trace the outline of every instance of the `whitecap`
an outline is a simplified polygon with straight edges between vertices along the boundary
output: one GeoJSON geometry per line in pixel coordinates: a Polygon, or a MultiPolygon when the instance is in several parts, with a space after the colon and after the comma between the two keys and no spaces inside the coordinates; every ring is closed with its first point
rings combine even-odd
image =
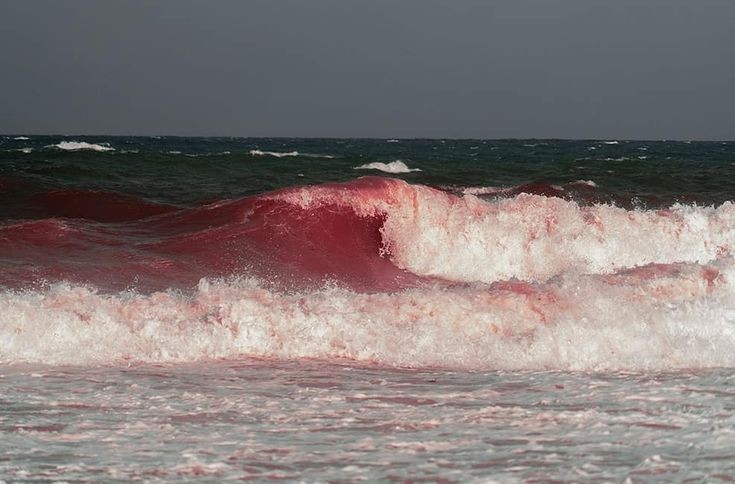
{"type": "Polygon", "coordinates": [[[106,143],[99,144],[89,143],[82,141],[63,141],[59,143],[45,146],[48,148],[56,148],[61,150],[70,151],[88,150],[102,152],[115,151],[115,149],[110,146],[106,143]]]}
{"type": "Polygon", "coordinates": [[[404,163],[400,159],[389,163],[374,162],[356,167],[353,169],[367,169],[378,170],[384,172],[393,174],[397,174],[421,171],[423,170],[416,168],[410,168],[404,163]]]}
{"type": "Polygon", "coordinates": [[[250,150],[249,154],[253,156],[271,156],[280,158],[283,157],[295,157],[300,155],[298,151],[282,152],[269,151],[265,151],[254,149],[256,150],[250,150]]]}

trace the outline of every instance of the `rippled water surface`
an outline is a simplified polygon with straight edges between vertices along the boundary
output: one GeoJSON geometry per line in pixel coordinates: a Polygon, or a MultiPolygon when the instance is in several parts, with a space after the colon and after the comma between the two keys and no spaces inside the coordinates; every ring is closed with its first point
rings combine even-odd
{"type": "Polygon", "coordinates": [[[107,368],[7,366],[0,370],[0,477],[11,481],[19,479],[105,480],[114,479],[302,479],[307,481],[392,479],[533,481],[537,480],[612,481],[685,480],[729,481],[735,478],[735,371],[723,370],[653,374],[532,372],[460,372],[389,369],[318,362],[241,361],[107,368]]]}

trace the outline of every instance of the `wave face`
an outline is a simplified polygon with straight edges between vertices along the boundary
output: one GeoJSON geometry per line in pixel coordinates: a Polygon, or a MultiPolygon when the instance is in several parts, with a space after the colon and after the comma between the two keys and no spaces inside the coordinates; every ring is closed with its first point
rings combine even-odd
{"type": "Polygon", "coordinates": [[[735,365],[735,308],[733,244],[735,240],[735,208],[729,201],[715,208],[680,204],[657,210],[629,209],[525,193],[487,200],[385,178],[362,178],[352,182],[290,188],[186,209],[105,191],[51,191],[31,199],[36,219],[7,222],[0,229],[0,282],[8,288],[0,296],[0,361],[63,364],[92,364],[137,361],[179,361],[246,356],[285,358],[342,358],[398,366],[435,366],[471,369],[661,369],[735,365]]]}

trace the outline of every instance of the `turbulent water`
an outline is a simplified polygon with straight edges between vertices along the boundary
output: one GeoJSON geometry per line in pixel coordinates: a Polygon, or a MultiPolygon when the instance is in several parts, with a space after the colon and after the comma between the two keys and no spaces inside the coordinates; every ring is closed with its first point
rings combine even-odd
{"type": "Polygon", "coordinates": [[[198,138],[45,137],[16,135],[0,137],[0,405],[1,449],[21,449],[0,465],[0,477],[42,479],[170,478],[188,476],[327,479],[542,479],[735,478],[726,449],[734,444],[732,382],[735,359],[735,206],[731,203],[735,169],[735,142],[476,140],[337,140],[198,138]]]}

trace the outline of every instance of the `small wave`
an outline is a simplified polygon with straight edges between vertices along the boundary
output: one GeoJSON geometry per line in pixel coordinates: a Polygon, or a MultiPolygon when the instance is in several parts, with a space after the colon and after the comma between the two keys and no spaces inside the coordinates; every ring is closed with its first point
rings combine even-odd
{"type": "Polygon", "coordinates": [[[353,169],[368,169],[377,170],[388,173],[395,174],[423,171],[421,169],[415,168],[410,168],[404,163],[400,159],[389,163],[374,162],[356,167],[353,169]]]}
{"type": "Polygon", "coordinates": [[[612,140],[614,141],[602,141],[602,144],[609,145],[615,145],[619,144],[619,141],[618,141],[612,140]]]}
{"type": "Polygon", "coordinates": [[[397,143],[401,141],[397,139],[396,139],[389,139],[385,141],[388,143],[397,143]]]}
{"type": "Polygon", "coordinates": [[[231,154],[231,152],[229,151],[222,151],[224,152],[208,153],[187,153],[183,155],[192,158],[205,157],[222,156],[226,156],[231,154]]]}
{"type": "Polygon", "coordinates": [[[19,137],[14,137],[13,140],[28,140],[31,138],[23,136],[17,136],[19,137]]]}
{"type": "MultiPolygon", "coordinates": [[[[279,158],[288,157],[320,158],[325,159],[334,159],[336,156],[323,154],[304,153],[296,151],[285,152],[265,151],[259,150],[250,150],[249,153],[252,156],[270,156],[279,158]]],[[[223,154],[229,154],[227,151],[223,154]]]]}
{"type": "Polygon", "coordinates": [[[590,180],[584,180],[580,179],[570,183],[570,185],[582,185],[591,187],[595,188],[598,186],[594,181],[590,180]]]}
{"type": "Polygon", "coordinates": [[[10,150],[7,151],[21,152],[25,154],[29,154],[33,152],[33,148],[29,147],[25,147],[23,148],[22,148],[10,150]]]}
{"type": "Polygon", "coordinates": [[[114,151],[116,150],[107,143],[97,144],[85,142],[73,141],[63,141],[59,143],[45,146],[48,148],[54,148],[67,151],[73,151],[88,150],[100,152],[105,152],[114,151]]]}

